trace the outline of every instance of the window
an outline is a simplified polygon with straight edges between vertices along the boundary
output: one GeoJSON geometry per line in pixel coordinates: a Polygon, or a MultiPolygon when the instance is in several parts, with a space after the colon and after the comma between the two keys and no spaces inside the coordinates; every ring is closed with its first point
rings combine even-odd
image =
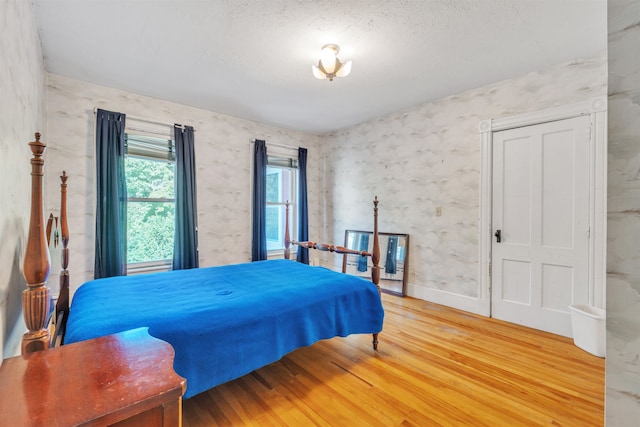
{"type": "Polygon", "coordinates": [[[267,250],[271,253],[284,250],[285,216],[286,202],[289,201],[289,231],[291,239],[294,240],[297,233],[297,207],[296,203],[297,185],[297,161],[293,159],[287,158],[273,157],[269,156],[267,161],[266,198],[266,228],[267,250]]]}
{"type": "Polygon", "coordinates": [[[127,156],[125,160],[125,170],[128,200],[127,207],[127,266],[131,271],[170,266],[174,247],[174,230],[175,194],[174,189],[175,159],[173,149],[173,141],[154,137],[126,134],[127,156]]]}

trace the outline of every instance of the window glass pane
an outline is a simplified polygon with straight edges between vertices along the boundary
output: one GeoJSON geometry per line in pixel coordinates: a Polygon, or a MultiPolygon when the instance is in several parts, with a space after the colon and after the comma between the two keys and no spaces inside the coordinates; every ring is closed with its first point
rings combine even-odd
{"type": "Polygon", "coordinates": [[[292,180],[295,175],[294,171],[290,169],[282,169],[281,198],[280,202],[283,203],[287,201],[293,202],[294,198],[292,192],[293,187],[292,184],[292,180]]]}
{"type": "Polygon", "coordinates": [[[173,255],[174,228],[174,213],[175,209],[174,196],[174,162],[129,156],[125,160],[125,172],[127,184],[128,201],[127,210],[127,263],[151,262],[171,259],[173,255]],[[168,199],[172,201],[132,200],[130,199],[168,199]]]}
{"type": "Polygon", "coordinates": [[[173,255],[174,229],[174,202],[135,202],[129,201],[127,207],[127,263],[145,262],[171,259],[173,255]]]}
{"type": "Polygon", "coordinates": [[[128,156],[125,159],[125,170],[128,198],[174,198],[174,163],[166,161],[159,161],[128,156]]]}
{"type": "Polygon", "coordinates": [[[280,249],[284,247],[283,239],[284,229],[284,220],[280,213],[285,210],[280,206],[266,206],[266,228],[267,250],[280,249]]]}
{"type": "Polygon", "coordinates": [[[266,198],[267,202],[276,203],[280,201],[281,197],[281,181],[282,177],[281,170],[276,168],[267,167],[266,192],[266,198]]]}
{"type": "Polygon", "coordinates": [[[267,168],[266,195],[267,203],[284,203],[288,201],[293,203],[294,199],[294,181],[296,178],[295,170],[270,167],[267,168]]]}
{"type": "Polygon", "coordinates": [[[282,250],[284,247],[285,206],[285,202],[289,201],[290,205],[289,214],[289,230],[291,238],[295,239],[296,216],[297,210],[295,202],[295,194],[297,174],[295,169],[283,168],[270,165],[267,169],[267,176],[266,191],[267,195],[266,218],[266,228],[267,250],[282,250]]]}

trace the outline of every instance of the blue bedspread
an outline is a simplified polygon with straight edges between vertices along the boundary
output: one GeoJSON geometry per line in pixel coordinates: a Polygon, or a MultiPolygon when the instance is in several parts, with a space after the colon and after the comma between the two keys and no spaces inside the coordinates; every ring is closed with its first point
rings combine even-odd
{"type": "Polygon", "coordinates": [[[95,280],[82,285],[74,295],[68,321],[65,344],[146,326],[150,334],[171,344],[175,350],[174,369],[187,380],[186,398],[243,375],[277,360],[297,348],[310,345],[318,340],[358,333],[376,333],[381,331],[384,314],[376,286],[364,279],[286,260],[269,261],[95,280]]]}

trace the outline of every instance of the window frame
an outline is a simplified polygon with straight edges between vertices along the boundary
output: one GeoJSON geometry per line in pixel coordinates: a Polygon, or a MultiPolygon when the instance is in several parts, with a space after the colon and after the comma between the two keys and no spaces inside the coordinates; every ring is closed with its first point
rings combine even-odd
{"type": "MultiPolygon", "coordinates": [[[[282,171],[286,170],[290,172],[289,180],[290,190],[290,197],[287,199],[286,195],[281,194],[282,188],[282,183],[279,189],[279,199],[285,201],[274,202],[266,200],[266,208],[273,207],[282,208],[283,215],[278,218],[282,226],[279,230],[279,237],[278,242],[282,241],[282,247],[271,249],[267,249],[267,254],[268,258],[280,257],[284,256],[284,240],[285,212],[287,200],[289,204],[289,234],[291,240],[297,240],[297,236],[298,212],[297,212],[299,176],[297,165],[297,159],[287,156],[287,160],[290,160],[291,166],[286,166],[279,164],[270,164],[267,161],[267,176],[270,169],[278,170],[281,176],[285,175],[282,171]]],[[[276,157],[280,159],[285,158],[281,156],[276,157]]],[[[267,238],[267,246],[269,241],[267,238]]]]}

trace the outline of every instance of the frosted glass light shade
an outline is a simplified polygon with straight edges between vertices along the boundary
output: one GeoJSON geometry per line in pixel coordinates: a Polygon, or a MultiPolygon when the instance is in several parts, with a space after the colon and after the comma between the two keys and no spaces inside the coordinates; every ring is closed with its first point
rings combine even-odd
{"type": "Polygon", "coordinates": [[[343,64],[341,68],[337,71],[336,76],[341,77],[345,77],[349,75],[351,71],[352,65],[352,61],[350,60],[343,64]]]}
{"type": "Polygon", "coordinates": [[[316,77],[318,79],[325,79],[327,78],[326,74],[321,71],[316,65],[312,65],[312,72],[315,78],[316,77]]]}
{"type": "Polygon", "coordinates": [[[337,64],[336,57],[336,52],[333,47],[326,46],[322,49],[320,57],[320,61],[323,67],[327,74],[334,74],[337,64]]]}

